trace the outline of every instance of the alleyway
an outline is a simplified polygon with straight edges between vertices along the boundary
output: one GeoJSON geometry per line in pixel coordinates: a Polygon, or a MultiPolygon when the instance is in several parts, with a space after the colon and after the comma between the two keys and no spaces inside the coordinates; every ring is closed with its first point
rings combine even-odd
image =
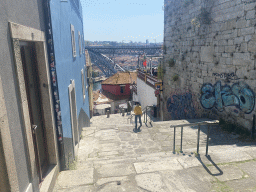
{"type": "MultiPolygon", "coordinates": [[[[150,191],[154,192],[177,191],[241,191],[256,191],[256,146],[249,143],[241,142],[237,139],[237,135],[229,134],[222,132],[218,126],[212,127],[211,131],[209,152],[210,158],[205,158],[206,131],[206,127],[201,127],[200,148],[201,159],[195,157],[197,133],[197,127],[184,127],[183,153],[172,154],[173,136],[173,129],[169,128],[170,126],[179,123],[179,121],[154,122],[152,128],[148,128],[143,123],[142,132],[136,134],[132,131],[133,125],[127,123],[127,116],[122,117],[120,114],[112,115],[107,119],[106,116],[96,116],[91,119],[91,127],[84,128],[83,137],[80,143],[79,150],[78,159],[74,170],[65,171],[60,173],[54,191],[95,192],[93,191],[108,192],[119,192],[123,191],[132,192],[143,192],[150,191]]],[[[177,135],[176,147],[179,151],[180,135],[179,128],[176,137],[177,135]]]]}

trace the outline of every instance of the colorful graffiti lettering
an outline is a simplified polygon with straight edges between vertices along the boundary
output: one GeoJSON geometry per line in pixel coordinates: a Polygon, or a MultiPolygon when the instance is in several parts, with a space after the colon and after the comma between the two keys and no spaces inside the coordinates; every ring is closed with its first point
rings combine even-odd
{"type": "Polygon", "coordinates": [[[210,109],[214,107],[219,111],[224,111],[224,107],[233,106],[234,106],[243,112],[247,114],[251,113],[253,110],[255,106],[255,97],[254,93],[250,88],[249,86],[243,83],[236,83],[231,87],[228,85],[221,86],[221,82],[219,80],[214,86],[211,84],[204,84],[201,90],[202,94],[200,101],[202,106],[207,109],[210,109]]]}
{"type": "Polygon", "coordinates": [[[170,97],[167,101],[167,109],[171,114],[172,119],[176,120],[179,119],[189,119],[196,118],[196,115],[195,110],[192,103],[192,97],[191,93],[185,93],[187,94],[179,95],[173,95],[171,99],[170,97]]]}

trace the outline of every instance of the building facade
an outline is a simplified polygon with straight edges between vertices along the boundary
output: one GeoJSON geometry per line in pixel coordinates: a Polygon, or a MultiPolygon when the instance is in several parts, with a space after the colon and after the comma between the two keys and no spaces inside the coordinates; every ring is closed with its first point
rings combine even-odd
{"type": "Polygon", "coordinates": [[[255,66],[256,59],[255,55],[256,49],[255,18],[255,1],[250,0],[246,1],[216,0],[217,1],[201,0],[184,0],[180,1],[170,0],[165,0],[164,37],[164,69],[165,73],[164,78],[164,109],[165,119],[185,119],[207,117],[219,119],[221,118],[244,127],[250,130],[252,127],[252,118],[255,113],[256,71],[255,66]]]}
{"type": "Polygon", "coordinates": [[[88,92],[87,71],[85,59],[83,24],[82,8],[79,0],[69,0],[67,1],[49,1],[49,11],[50,21],[48,25],[50,27],[52,35],[48,33],[48,37],[52,37],[49,42],[51,43],[49,50],[54,50],[52,56],[50,52],[50,57],[52,57],[51,64],[51,70],[52,80],[56,82],[56,86],[53,86],[53,89],[55,101],[55,109],[57,113],[58,128],[60,139],[63,139],[61,148],[63,152],[64,157],[63,161],[67,170],[77,155],[77,151],[79,144],[82,128],[85,127],[90,126],[90,116],[88,92]]]}
{"type": "Polygon", "coordinates": [[[85,50],[86,63],[87,71],[87,75],[88,91],[89,99],[90,113],[90,117],[92,117],[93,113],[93,78],[92,71],[93,73],[91,60],[89,55],[88,50],[85,50]]]}
{"type": "Polygon", "coordinates": [[[110,108],[111,113],[116,113],[120,108],[124,108],[127,109],[127,102],[132,99],[132,89],[131,85],[137,83],[137,73],[135,72],[119,72],[105,80],[101,82],[102,89],[102,93],[108,98],[112,100],[111,105],[111,110],[110,108]]]}
{"type": "Polygon", "coordinates": [[[26,192],[47,191],[53,187],[59,168],[59,163],[55,121],[54,116],[54,108],[52,100],[52,93],[48,59],[47,54],[47,40],[45,36],[45,28],[43,4],[42,0],[36,1],[32,0],[22,1],[10,1],[4,0],[0,2],[0,9],[1,13],[0,18],[1,57],[0,78],[0,162],[0,190],[5,192],[14,191],[26,192]]]}

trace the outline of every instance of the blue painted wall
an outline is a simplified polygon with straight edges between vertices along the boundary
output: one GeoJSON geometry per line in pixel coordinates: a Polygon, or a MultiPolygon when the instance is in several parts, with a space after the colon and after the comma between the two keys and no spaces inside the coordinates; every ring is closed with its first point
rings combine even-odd
{"type": "MultiPolygon", "coordinates": [[[[62,122],[63,136],[65,138],[72,138],[72,134],[70,114],[69,95],[68,88],[71,79],[75,81],[75,85],[77,108],[77,118],[81,110],[82,109],[87,115],[90,119],[88,93],[86,89],[86,95],[85,102],[83,102],[81,71],[82,69],[86,70],[85,65],[85,56],[83,46],[84,37],[83,32],[82,7],[79,0],[66,0],[68,1],[60,0],[51,0],[50,3],[52,26],[53,39],[55,54],[55,61],[58,84],[60,105],[62,122]],[[71,23],[74,27],[75,31],[76,57],[73,57],[72,47],[71,32],[71,23]],[[82,55],[79,54],[79,42],[78,31],[80,32],[82,41],[82,55]]],[[[86,88],[87,82],[86,71],[84,71],[85,85],[86,88]]],[[[64,141],[64,147],[65,145],[65,139],[64,141]]]]}

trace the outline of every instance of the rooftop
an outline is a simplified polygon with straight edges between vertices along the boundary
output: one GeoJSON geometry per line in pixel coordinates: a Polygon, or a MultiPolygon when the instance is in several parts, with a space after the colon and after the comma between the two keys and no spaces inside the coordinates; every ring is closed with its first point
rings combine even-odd
{"type": "Polygon", "coordinates": [[[133,82],[137,83],[137,72],[118,72],[101,83],[102,84],[104,84],[119,85],[124,84],[132,84],[133,82]]]}

